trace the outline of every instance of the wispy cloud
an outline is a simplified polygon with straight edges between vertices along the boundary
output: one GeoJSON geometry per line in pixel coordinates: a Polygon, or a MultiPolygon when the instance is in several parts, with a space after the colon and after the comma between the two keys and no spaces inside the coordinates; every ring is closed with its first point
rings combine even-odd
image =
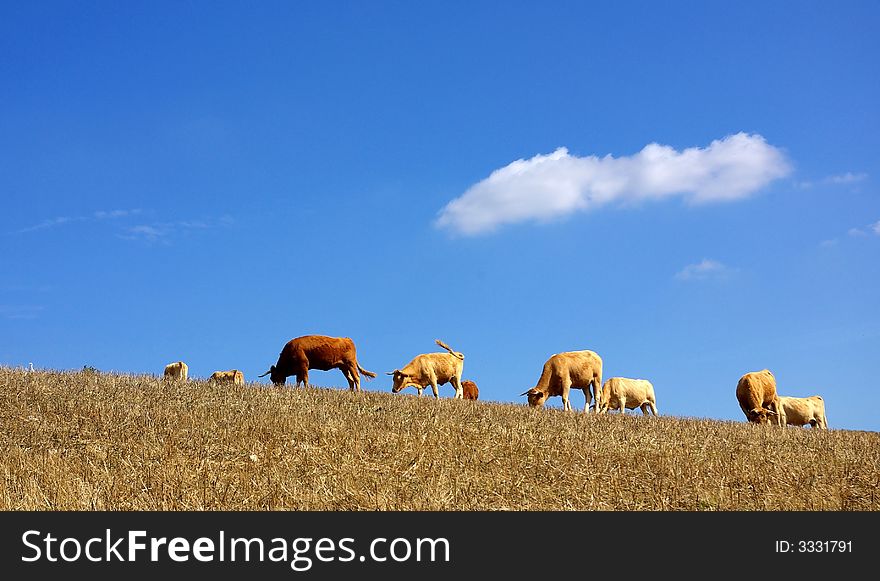
{"type": "MultiPolygon", "coordinates": [[[[880,220],[879,220],[865,226],[849,228],[846,233],[849,238],[863,239],[875,236],[880,236],[880,220]]],[[[839,240],[838,238],[833,238],[831,239],[820,241],[820,246],[825,247],[833,246],[838,244],[839,240]]]]}
{"type": "Polygon", "coordinates": [[[853,227],[848,230],[848,235],[852,237],[863,237],[868,236],[868,232],[861,228],[853,227]]]}
{"type": "Polygon", "coordinates": [[[45,307],[40,305],[0,305],[0,317],[7,319],[33,319],[38,317],[45,307]]]}
{"type": "Polygon", "coordinates": [[[866,180],[869,174],[862,172],[845,172],[845,173],[827,176],[818,181],[807,180],[803,180],[796,183],[796,187],[803,189],[809,189],[817,185],[853,185],[866,180]]]}
{"type": "Polygon", "coordinates": [[[705,258],[697,263],[685,266],[682,270],[675,274],[675,278],[679,280],[686,281],[715,280],[727,278],[735,272],[736,270],[715,260],[705,258]]]}
{"type": "Polygon", "coordinates": [[[16,231],[18,233],[24,233],[42,230],[73,223],[81,222],[98,221],[113,219],[137,215],[141,213],[141,209],[130,209],[128,210],[114,210],[108,211],[100,210],[88,215],[72,216],[62,216],[46,219],[34,225],[23,228],[16,231]]]}
{"type": "Polygon", "coordinates": [[[571,155],[566,148],[560,148],[550,154],[539,154],[527,160],[520,159],[492,172],[487,178],[473,185],[439,212],[435,225],[465,235],[474,235],[493,231],[502,225],[528,221],[544,222],[580,211],[588,211],[615,202],[634,202],[663,199],[679,196],[693,203],[702,203],[737,200],[748,197],[772,181],[790,173],[791,167],[784,153],[756,134],[738,133],[713,142],[704,148],[695,147],[678,151],[670,146],[651,143],[635,155],[616,158],[610,155],[580,157],[571,155]]]}
{"type": "Polygon", "coordinates": [[[880,236],[880,220],[864,227],[853,227],[848,230],[848,234],[853,237],[866,237],[871,235],[875,235],[880,236]]]}
{"type": "Polygon", "coordinates": [[[840,184],[850,184],[863,181],[868,177],[868,173],[859,173],[848,172],[838,175],[833,175],[828,177],[823,180],[827,183],[840,184]]]}
{"type": "Polygon", "coordinates": [[[136,240],[151,243],[169,244],[172,237],[191,231],[225,227],[231,226],[235,221],[229,216],[223,216],[219,218],[210,218],[198,220],[185,220],[170,222],[157,222],[146,224],[142,224],[127,228],[119,237],[128,240],[136,240]]]}

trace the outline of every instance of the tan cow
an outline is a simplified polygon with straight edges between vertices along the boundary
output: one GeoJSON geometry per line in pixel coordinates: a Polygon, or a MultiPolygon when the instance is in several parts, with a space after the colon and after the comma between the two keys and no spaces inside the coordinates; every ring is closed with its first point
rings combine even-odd
{"type": "Polygon", "coordinates": [[[785,415],[787,424],[801,427],[808,424],[813,428],[828,430],[824,401],[822,397],[818,395],[806,397],[778,396],[785,415]]]}
{"type": "Polygon", "coordinates": [[[596,352],[588,350],[580,350],[560,353],[552,355],[545,363],[540,377],[536,386],[519,395],[527,395],[529,407],[542,407],[550,396],[561,396],[564,410],[572,410],[569,396],[571,388],[583,390],[586,402],[583,413],[588,413],[592,398],[590,390],[592,385],[592,393],[596,400],[596,409],[598,409],[601,400],[602,378],[602,359],[596,352]]]}
{"type": "Polygon", "coordinates": [[[605,413],[609,410],[618,409],[622,415],[628,409],[640,408],[644,416],[648,414],[649,409],[653,415],[657,415],[654,387],[650,381],[643,379],[635,379],[620,377],[612,377],[605,381],[601,391],[601,403],[598,407],[598,413],[605,413]]]}
{"type": "Polygon", "coordinates": [[[475,382],[471,380],[462,380],[463,399],[472,400],[478,400],[479,391],[477,386],[475,382]]]}
{"type": "Polygon", "coordinates": [[[188,365],[182,361],[178,361],[165,365],[163,379],[171,381],[173,380],[186,381],[188,374],[188,365]]]}
{"type": "Polygon", "coordinates": [[[781,406],[777,392],[775,377],[769,370],[764,369],[760,371],[750,372],[743,375],[738,381],[736,389],[736,396],[740,406],[748,421],[752,423],[786,425],[785,413],[781,406]]]}
{"type": "Polygon", "coordinates": [[[454,398],[459,399],[463,398],[462,377],[464,357],[462,353],[455,351],[441,340],[437,339],[435,343],[447,351],[447,353],[429,353],[417,355],[406,365],[387,374],[393,376],[392,393],[398,393],[409,385],[415,386],[420,396],[423,389],[430,385],[435,398],[440,398],[438,386],[450,383],[455,389],[454,398]]]}
{"type": "Polygon", "coordinates": [[[233,370],[223,371],[215,371],[210,377],[208,381],[218,383],[231,383],[229,384],[244,386],[245,383],[243,374],[240,370],[234,369],[233,370]]]}

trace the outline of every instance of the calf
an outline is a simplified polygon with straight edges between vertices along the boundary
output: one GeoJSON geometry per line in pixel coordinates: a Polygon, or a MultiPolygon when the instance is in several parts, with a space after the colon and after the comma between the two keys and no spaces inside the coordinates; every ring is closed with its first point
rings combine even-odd
{"type": "Polygon", "coordinates": [[[648,409],[655,417],[657,413],[655,395],[653,386],[650,381],[642,379],[633,379],[621,377],[612,377],[605,381],[601,393],[601,403],[597,409],[598,413],[605,413],[610,409],[618,409],[622,415],[626,409],[633,409],[640,408],[644,416],[648,414],[648,409]]]}
{"type": "Polygon", "coordinates": [[[806,397],[778,396],[785,415],[787,425],[804,426],[808,424],[813,428],[828,430],[823,397],[816,395],[806,397]]]}
{"type": "Polygon", "coordinates": [[[472,400],[478,400],[479,391],[477,386],[475,382],[471,380],[464,380],[462,383],[463,399],[472,400]]]}

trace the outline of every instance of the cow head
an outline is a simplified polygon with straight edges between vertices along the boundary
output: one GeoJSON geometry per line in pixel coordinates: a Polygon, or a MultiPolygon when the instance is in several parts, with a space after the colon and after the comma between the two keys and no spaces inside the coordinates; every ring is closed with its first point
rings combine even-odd
{"type": "Polygon", "coordinates": [[[264,377],[269,374],[271,380],[273,384],[278,385],[284,385],[286,382],[286,376],[273,364],[268,371],[258,376],[259,377],[264,377]]]}
{"type": "Polygon", "coordinates": [[[762,424],[770,424],[773,417],[777,416],[777,412],[761,407],[749,410],[747,413],[748,420],[753,423],[762,424]]]}
{"type": "Polygon", "coordinates": [[[393,378],[392,388],[391,389],[392,393],[398,393],[410,384],[410,376],[404,373],[398,369],[393,370],[395,371],[390,372],[386,372],[387,375],[391,375],[393,378]]]}
{"type": "Polygon", "coordinates": [[[547,394],[540,390],[535,387],[519,395],[526,395],[528,400],[528,405],[531,407],[539,407],[543,406],[546,402],[547,398],[547,394]]]}

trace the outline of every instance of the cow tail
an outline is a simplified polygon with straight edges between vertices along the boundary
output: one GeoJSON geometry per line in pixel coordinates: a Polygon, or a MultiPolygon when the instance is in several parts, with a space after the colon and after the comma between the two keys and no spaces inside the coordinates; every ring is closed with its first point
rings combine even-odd
{"type": "Polygon", "coordinates": [[[377,374],[373,372],[365,370],[358,363],[357,368],[358,366],[358,371],[363,375],[368,378],[373,378],[377,377],[377,374]]]}
{"type": "Polygon", "coordinates": [[[452,348],[442,341],[436,338],[435,342],[437,345],[446,350],[451,354],[457,358],[463,360],[464,356],[460,353],[454,351],[452,348]]]}

